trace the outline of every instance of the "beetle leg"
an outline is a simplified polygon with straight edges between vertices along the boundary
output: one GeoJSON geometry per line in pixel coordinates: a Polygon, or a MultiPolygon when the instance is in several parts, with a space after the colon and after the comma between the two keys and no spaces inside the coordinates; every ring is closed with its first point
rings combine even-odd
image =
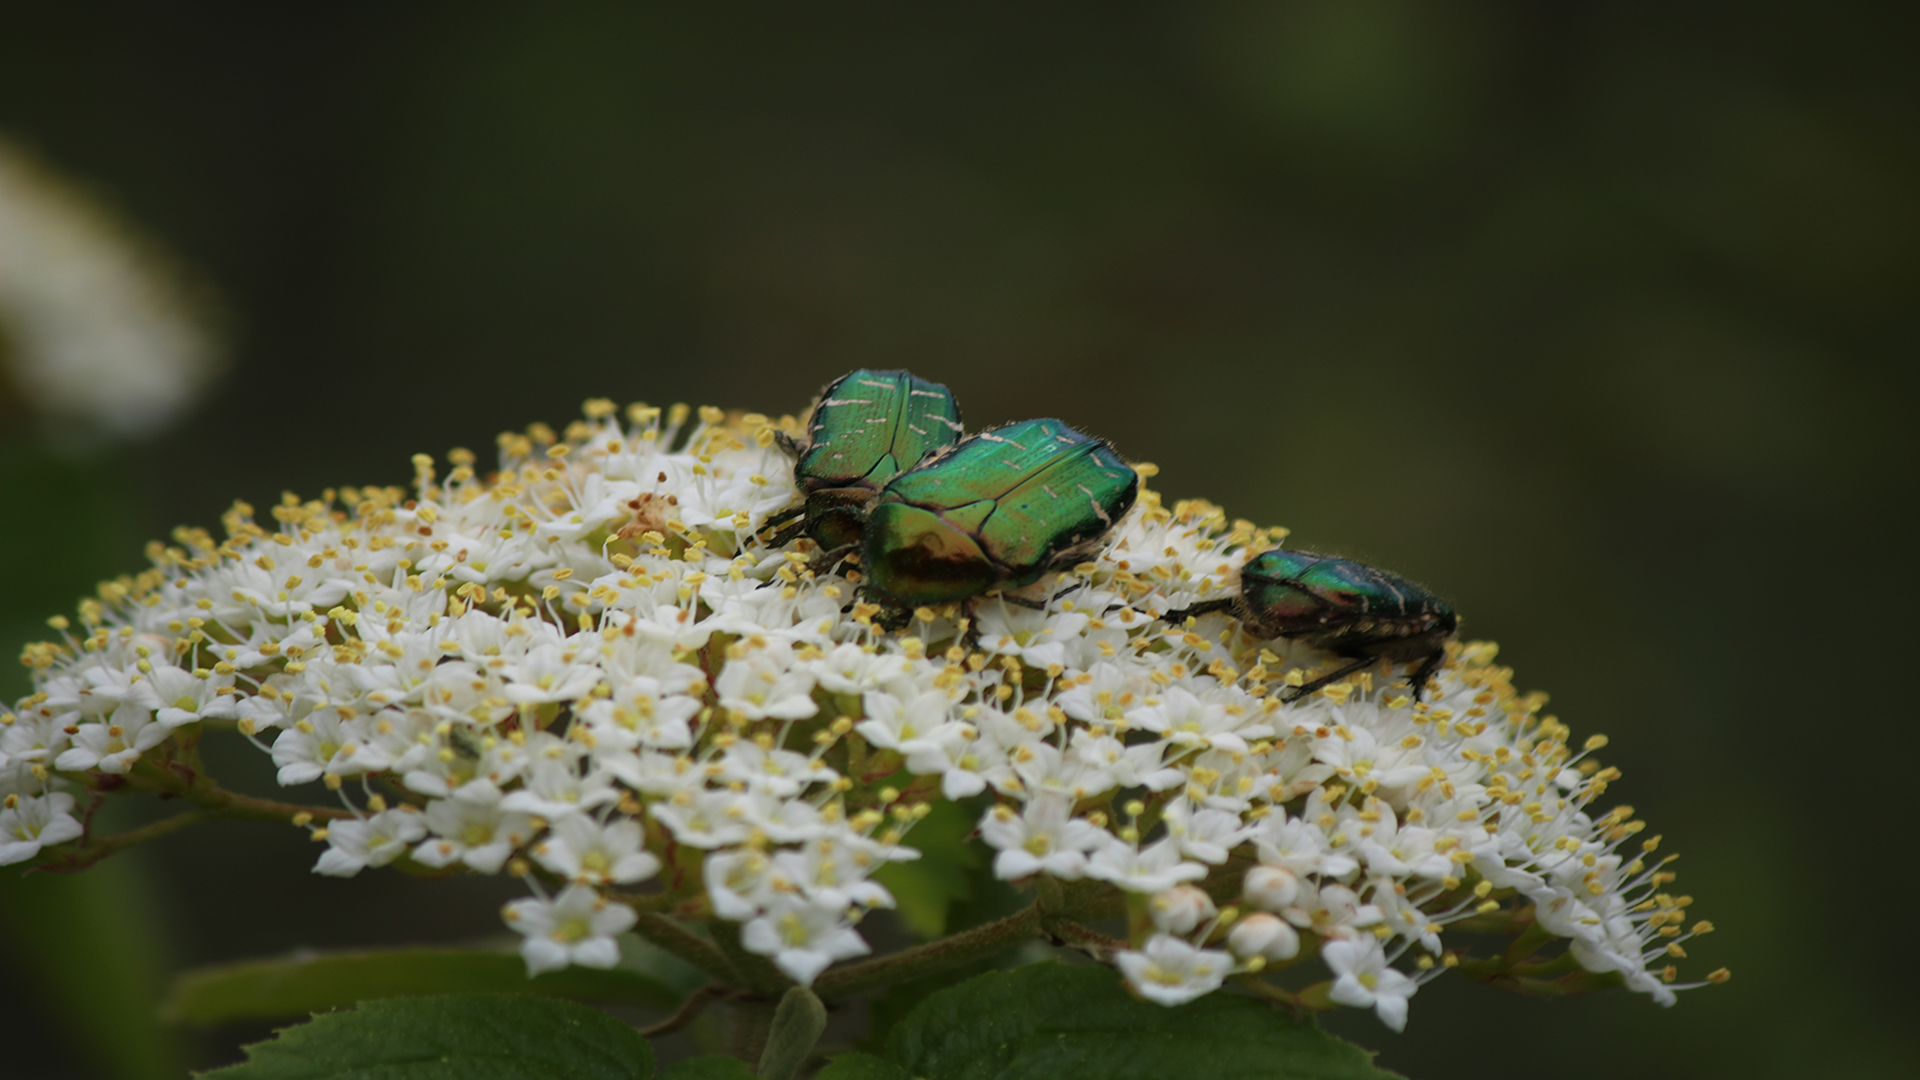
{"type": "Polygon", "coordinates": [[[790,543],[803,533],[808,523],[804,520],[794,521],[805,512],[804,504],[771,516],[762,524],[761,531],[793,521],[793,524],[769,537],[763,537],[763,542],[769,547],[783,547],[790,543]]]}
{"type": "Polygon", "coordinates": [[[1037,611],[1048,612],[1056,600],[1086,586],[1087,582],[1083,581],[1053,594],[1044,601],[1037,601],[1009,594],[1004,592],[993,594],[995,598],[1005,603],[1037,611]]]}
{"type": "Polygon", "coordinates": [[[1445,649],[1436,649],[1426,657],[1410,678],[1410,687],[1413,693],[1414,703],[1419,704],[1429,680],[1445,660],[1445,649]]]}
{"type": "Polygon", "coordinates": [[[785,432],[776,430],[773,434],[774,441],[784,453],[793,458],[798,459],[803,449],[794,438],[785,432]]]}
{"type": "Polygon", "coordinates": [[[1051,598],[1045,602],[1032,600],[1022,597],[1013,596],[1005,593],[997,593],[994,597],[1003,602],[1031,610],[1046,611],[1051,598]]]}
{"type": "Polygon", "coordinates": [[[1378,662],[1380,658],[1375,656],[1363,656],[1342,667],[1307,682],[1301,686],[1283,692],[1282,701],[1289,703],[1299,700],[1351,673],[1378,662]]]}
{"type": "Polygon", "coordinates": [[[1186,619],[1216,612],[1233,610],[1236,600],[1233,596],[1200,602],[1183,609],[1171,610],[1160,617],[1164,621],[1175,624],[1183,623],[1186,619]]]}
{"type": "Polygon", "coordinates": [[[818,552],[808,563],[808,569],[814,573],[816,577],[824,576],[833,571],[853,553],[858,544],[846,544],[834,549],[818,552]]]}

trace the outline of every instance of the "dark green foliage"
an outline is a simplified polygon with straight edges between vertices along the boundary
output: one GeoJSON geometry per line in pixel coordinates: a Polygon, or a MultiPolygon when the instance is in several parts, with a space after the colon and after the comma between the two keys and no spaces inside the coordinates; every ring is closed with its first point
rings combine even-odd
{"type": "Polygon", "coordinates": [[[835,1057],[821,1070],[815,1074],[814,1080],[915,1080],[913,1074],[901,1066],[885,1058],[863,1053],[849,1053],[835,1057]]]}
{"type": "Polygon", "coordinates": [[[279,1019],[342,1007],[376,998],[460,991],[496,991],[673,1008],[699,979],[688,980],[689,969],[668,957],[659,977],[628,969],[601,970],[576,966],[527,978],[525,961],[513,953],[438,949],[398,949],[326,954],[223,965],[185,973],[175,982],[163,1009],[169,1018],[204,1025],[246,1019],[279,1019]]]}
{"type": "Polygon", "coordinates": [[[1394,1075],[1373,1067],[1367,1052],[1323,1032],[1312,1019],[1296,1018],[1269,1004],[1230,993],[1217,993],[1172,1009],[1132,998],[1109,968],[1042,964],[976,978],[928,998],[890,1032],[883,1059],[854,1054],[839,1059],[821,1076],[836,1080],[889,1080],[906,1075],[933,1080],[1287,1080],[1387,1080],[1394,1075]]]}
{"type": "Polygon", "coordinates": [[[923,858],[884,864],[873,876],[873,880],[885,886],[894,898],[896,916],[923,939],[937,938],[948,931],[950,906],[973,899],[976,889],[990,888],[994,879],[984,872],[992,859],[972,833],[980,813],[973,804],[944,801],[934,802],[927,817],[914,824],[913,839],[923,858]]]}
{"type": "Polygon", "coordinates": [[[250,1061],[202,1074],[212,1080],[516,1080],[645,1080],[652,1076],[652,1052],[645,1039],[629,1027],[591,1008],[555,999],[505,994],[455,994],[370,1002],[350,1011],[322,1014],[307,1023],[280,1031],[276,1039],[246,1047],[250,1061]]]}
{"type": "Polygon", "coordinates": [[[754,1071],[737,1058],[721,1055],[708,1055],[682,1060],[664,1068],[657,1074],[659,1080],[757,1080],[754,1071]]]}

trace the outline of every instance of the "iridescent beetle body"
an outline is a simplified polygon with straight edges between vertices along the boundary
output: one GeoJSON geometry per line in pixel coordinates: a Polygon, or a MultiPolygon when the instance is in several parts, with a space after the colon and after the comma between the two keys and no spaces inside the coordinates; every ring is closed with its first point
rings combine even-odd
{"type": "Polygon", "coordinates": [[[1049,572],[1076,563],[1095,549],[1138,497],[1139,477],[1106,442],[1080,432],[1055,419],[1036,419],[1006,425],[972,435],[891,481],[871,510],[861,553],[871,595],[898,609],[937,604],[1031,584],[1049,572]]]}
{"type": "Polygon", "coordinates": [[[1295,700],[1381,659],[1395,663],[1419,662],[1410,679],[1416,701],[1424,691],[1428,679],[1445,660],[1445,647],[1457,629],[1457,615],[1449,605],[1424,588],[1400,576],[1354,560],[1277,548],[1254,557],[1243,566],[1241,589],[1237,596],[1207,601],[1167,613],[1165,619],[1178,623],[1190,617],[1223,610],[1239,618],[1248,632],[1261,638],[1286,638],[1328,651],[1353,661],[1294,689],[1288,700],[1295,700]]]}
{"type": "Polygon", "coordinates": [[[794,480],[805,500],[803,505],[768,522],[776,526],[798,516],[800,520],[768,540],[781,547],[803,532],[821,546],[823,558],[843,556],[860,543],[869,510],[887,483],[925,458],[958,442],[962,430],[958,405],[948,388],[900,370],[856,369],[825,387],[809,415],[807,442],[803,447],[784,437],[781,444],[795,455],[794,480]]]}

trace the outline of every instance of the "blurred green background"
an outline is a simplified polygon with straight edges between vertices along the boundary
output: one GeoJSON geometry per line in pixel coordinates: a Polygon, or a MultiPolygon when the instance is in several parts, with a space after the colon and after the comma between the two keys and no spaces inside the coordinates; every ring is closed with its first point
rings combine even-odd
{"type": "MultiPolygon", "coordinates": [[[[0,437],[5,651],[177,522],[211,526],[231,500],[409,479],[408,455],[467,445],[487,455],[498,430],[571,419],[588,396],[799,411],[821,383],[855,365],[904,366],[953,386],[972,425],[1055,414],[1163,467],[1157,487],[1293,530],[1298,545],[1368,558],[1433,586],[1582,734],[1606,732],[1626,777],[1615,789],[1682,853],[1680,886],[1721,932],[1696,943],[1688,975],[1729,965],[1735,979],[1663,1011],[1630,994],[1545,1003],[1444,979],[1422,992],[1403,1037],[1355,1014],[1335,1025],[1422,1080],[1541,1070],[1563,1077],[1917,1076],[1913,937],[1894,932],[1916,876],[1902,788],[1916,754],[1909,516],[1920,157],[1911,6],[1355,3],[882,6],[15,5],[0,17],[0,129],[91,184],[216,284],[236,329],[231,372],[204,405],[164,436],[104,451],[53,450],[21,423],[0,437]]],[[[141,1039],[145,994],[168,966],[356,942],[458,939],[496,932],[501,883],[309,877],[312,850],[292,834],[235,824],[189,832],[125,860],[112,887],[122,909],[165,929],[167,955],[145,958],[104,930],[68,935],[72,880],[10,880],[0,1045],[10,1078],[167,1075],[166,1051],[141,1039]]],[[[219,1064],[247,1030],[190,1039],[190,1060],[219,1064]]]]}

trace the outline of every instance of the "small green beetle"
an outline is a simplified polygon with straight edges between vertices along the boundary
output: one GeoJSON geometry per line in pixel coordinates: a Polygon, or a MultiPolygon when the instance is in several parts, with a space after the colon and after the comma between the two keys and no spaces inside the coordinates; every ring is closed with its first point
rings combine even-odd
{"type": "Polygon", "coordinates": [[[803,447],[784,436],[776,436],[787,451],[795,456],[794,482],[806,499],[801,506],[774,516],[767,524],[776,527],[797,517],[801,519],[767,540],[773,546],[784,546],[804,531],[823,549],[815,564],[830,566],[859,545],[869,509],[887,483],[928,456],[956,444],[962,432],[958,405],[948,388],[900,370],[858,369],[827,385],[809,414],[808,443],[803,447]]]}
{"type": "Polygon", "coordinates": [[[1106,442],[1080,432],[1056,419],[1036,419],[1005,425],[972,435],[888,483],[867,519],[862,555],[870,593],[890,608],[907,609],[969,598],[989,591],[1022,587],[1057,569],[1074,564],[1092,552],[1138,497],[1139,477],[1106,442]]]}
{"type": "Polygon", "coordinates": [[[1166,621],[1178,623],[1190,617],[1225,610],[1240,619],[1246,629],[1259,637],[1294,639],[1353,661],[1292,690],[1286,700],[1296,700],[1382,659],[1393,663],[1420,661],[1410,680],[1416,702],[1424,692],[1428,679],[1445,660],[1445,645],[1455,634],[1458,619],[1452,607],[1424,588],[1404,578],[1354,560],[1299,551],[1276,549],[1257,555],[1244,566],[1239,595],[1207,601],[1165,614],[1166,621]]]}

